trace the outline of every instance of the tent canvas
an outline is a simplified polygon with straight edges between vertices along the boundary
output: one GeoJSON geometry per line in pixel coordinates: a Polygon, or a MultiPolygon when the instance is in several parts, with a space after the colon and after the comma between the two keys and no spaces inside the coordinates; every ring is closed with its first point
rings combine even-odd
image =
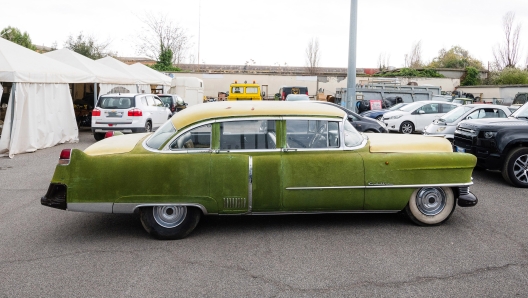
{"type": "Polygon", "coordinates": [[[10,158],[16,154],[24,152],[32,152],[36,150],[53,146],[59,143],[78,141],[78,133],[70,90],[68,83],[88,83],[96,81],[94,75],[75,68],[40,54],[4,39],[0,38],[0,82],[12,82],[13,86],[8,105],[5,121],[0,138],[0,155],[8,154],[10,158]]]}
{"type": "Polygon", "coordinates": [[[130,75],[116,70],[101,63],[99,63],[87,57],[65,48],[66,49],[57,50],[43,54],[43,55],[64,63],[91,74],[95,76],[94,83],[125,84],[135,84],[137,79],[130,75]]]}
{"type": "Polygon", "coordinates": [[[171,86],[172,78],[153,69],[147,66],[140,63],[136,63],[129,66],[134,69],[135,69],[139,72],[145,73],[154,78],[154,82],[153,84],[168,86],[171,86]]]}

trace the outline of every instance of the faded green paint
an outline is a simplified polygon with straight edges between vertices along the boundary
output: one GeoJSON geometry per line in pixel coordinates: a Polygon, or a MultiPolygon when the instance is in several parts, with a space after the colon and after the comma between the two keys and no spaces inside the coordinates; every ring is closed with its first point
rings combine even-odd
{"type": "MultiPolygon", "coordinates": [[[[286,148],[286,121],[276,121],[278,149],[265,152],[225,152],[213,153],[206,150],[200,152],[163,154],[151,152],[142,148],[142,140],[128,153],[91,156],[73,149],[70,166],[57,165],[52,183],[67,184],[67,203],[183,203],[203,205],[209,213],[231,214],[248,212],[249,196],[249,157],[253,159],[252,212],[294,211],[381,210],[402,210],[407,203],[414,188],[363,188],[371,183],[377,185],[458,184],[471,182],[471,174],[476,161],[474,155],[457,153],[369,153],[369,143],[359,150],[299,151],[280,152],[280,148],[286,148]],[[244,201],[247,205],[227,208],[223,201],[227,198],[244,201]],[[338,189],[287,190],[288,187],[350,187],[338,189]]],[[[219,148],[219,123],[214,123],[212,130],[212,149],[219,148]]]]}

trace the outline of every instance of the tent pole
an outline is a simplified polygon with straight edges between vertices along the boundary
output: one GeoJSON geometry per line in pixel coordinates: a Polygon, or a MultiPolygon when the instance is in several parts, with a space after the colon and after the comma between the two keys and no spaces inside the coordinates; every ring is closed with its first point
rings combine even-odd
{"type": "Polygon", "coordinates": [[[10,150],[11,149],[12,135],[14,123],[15,114],[14,116],[15,106],[16,101],[15,98],[16,88],[16,84],[14,81],[12,84],[11,93],[12,93],[10,105],[11,111],[11,123],[9,135],[9,145],[8,150],[10,150]]]}
{"type": "Polygon", "coordinates": [[[97,91],[97,83],[94,83],[94,108],[96,107],[97,103],[98,94],[97,91]]]}

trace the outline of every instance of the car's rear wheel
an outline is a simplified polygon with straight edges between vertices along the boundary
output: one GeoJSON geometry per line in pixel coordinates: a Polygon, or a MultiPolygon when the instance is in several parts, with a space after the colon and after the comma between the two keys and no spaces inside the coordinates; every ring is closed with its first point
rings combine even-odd
{"type": "Polygon", "coordinates": [[[182,239],[192,232],[199,222],[201,215],[201,210],[197,209],[199,208],[175,205],[167,205],[163,206],[144,207],[140,209],[141,217],[141,222],[145,230],[152,236],[161,240],[169,240],[182,239]]]}
{"type": "Polygon", "coordinates": [[[145,131],[148,132],[152,132],[152,123],[149,121],[148,120],[145,124],[145,131]]]}
{"type": "Polygon", "coordinates": [[[94,138],[96,141],[100,141],[100,140],[104,139],[105,135],[105,133],[94,133],[94,138]]]}
{"type": "Polygon", "coordinates": [[[515,186],[524,188],[528,188],[528,148],[521,147],[512,150],[508,155],[502,171],[503,176],[505,180],[515,186]]]}
{"type": "Polygon", "coordinates": [[[410,220],[419,225],[426,226],[437,225],[446,221],[451,215],[455,209],[455,200],[453,192],[451,188],[443,187],[425,187],[415,190],[412,194],[408,203],[404,210],[410,220]]]}
{"type": "Polygon", "coordinates": [[[414,131],[414,124],[412,122],[408,121],[404,121],[401,125],[400,128],[400,132],[406,134],[412,134],[414,131]]]}

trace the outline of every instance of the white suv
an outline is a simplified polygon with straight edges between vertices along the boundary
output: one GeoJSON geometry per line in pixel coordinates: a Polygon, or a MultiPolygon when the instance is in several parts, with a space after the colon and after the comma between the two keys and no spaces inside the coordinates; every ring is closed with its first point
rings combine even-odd
{"type": "Polygon", "coordinates": [[[106,132],[111,131],[119,131],[123,133],[150,132],[156,129],[163,124],[166,120],[170,118],[171,112],[162,102],[158,97],[152,94],[130,94],[123,93],[119,94],[109,94],[101,96],[98,101],[96,107],[92,112],[92,131],[96,140],[100,140],[104,138],[106,132]]]}
{"type": "Polygon", "coordinates": [[[437,101],[417,101],[404,106],[397,110],[388,112],[383,115],[383,121],[390,132],[399,132],[409,134],[416,132],[422,132],[426,126],[436,119],[437,119],[461,104],[454,104],[449,102],[437,101]]]}

